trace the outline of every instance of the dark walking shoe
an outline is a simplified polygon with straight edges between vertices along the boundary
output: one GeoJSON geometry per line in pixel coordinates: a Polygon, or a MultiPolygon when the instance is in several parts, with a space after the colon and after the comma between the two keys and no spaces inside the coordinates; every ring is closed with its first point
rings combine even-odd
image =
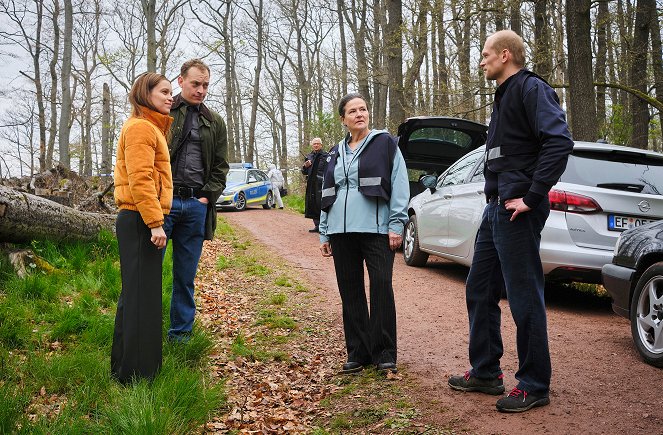
{"type": "Polygon", "coordinates": [[[308,231],[308,232],[313,233],[317,233],[319,232],[319,228],[317,227],[314,228],[309,230],[308,231]]]}
{"type": "Polygon", "coordinates": [[[386,363],[381,363],[377,364],[377,370],[380,372],[386,372],[397,373],[397,367],[395,363],[391,362],[384,362],[386,363]]]}
{"type": "Polygon", "coordinates": [[[361,363],[349,361],[342,366],[341,374],[349,374],[361,372],[364,368],[364,367],[361,363]]]}
{"type": "Polygon", "coordinates": [[[448,381],[449,386],[453,389],[461,391],[472,392],[476,391],[492,395],[501,395],[505,390],[503,383],[503,374],[494,379],[480,379],[470,375],[470,371],[466,371],[464,375],[456,376],[451,376],[448,381]]]}
{"type": "Polygon", "coordinates": [[[548,405],[550,401],[548,396],[535,396],[517,388],[514,388],[508,395],[500,399],[496,402],[496,407],[498,411],[503,412],[513,412],[511,413],[523,412],[535,407],[548,405]]]}

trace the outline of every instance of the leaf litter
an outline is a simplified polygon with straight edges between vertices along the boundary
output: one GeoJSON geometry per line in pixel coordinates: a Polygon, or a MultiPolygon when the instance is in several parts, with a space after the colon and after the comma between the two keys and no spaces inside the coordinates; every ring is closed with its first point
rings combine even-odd
{"type": "Polygon", "coordinates": [[[419,414],[408,405],[406,418],[402,405],[409,397],[399,388],[404,376],[400,373],[380,376],[372,369],[356,376],[342,376],[337,373],[346,356],[341,322],[320,306],[315,287],[296,274],[290,266],[261,246],[255,246],[250,242],[237,243],[237,238],[248,239],[248,234],[222,236],[205,243],[197,277],[198,318],[212,334],[216,346],[210,357],[210,368],[214,377],[225,384],[227,404],[201,428],[206,433],[309,433],[321,428],[344,433],[442,433],[414,420],[419,414]],[[268,269],[269,273],[252,273],[250,268],[242,268],[240,258],[252,258],[268,269]],[[294,327],[287,328],[262,320],[269,315],[284,316],[294,320],[294,327]],[[268,302],[275,293],[285,293],[287,302],[274,305],[268,302]],[[230,260],[229,266],[216,267],[220,255],[230,260]],[[366,420],[365,414],[378,417],[366,420]]]}

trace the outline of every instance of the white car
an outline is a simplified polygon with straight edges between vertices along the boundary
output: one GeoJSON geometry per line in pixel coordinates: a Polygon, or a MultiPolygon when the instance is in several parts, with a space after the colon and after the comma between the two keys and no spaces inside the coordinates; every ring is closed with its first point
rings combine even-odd
{"type": "MultiPolygon", "coordinates": [[[[540,249],[544,272],[549,280],[601,283],[601,268],[612,260],[613,250],[619,234],[624,230],[663,218],[663,154],[628,147],[598,143],[576,142],[564,173],[550,192],[551,212],[543,231],[540,249]]],[[[469,266],[472,260],[476,235],[486,203],[483,172],[485,150],[483,146],[462,157],[439,176],[425,176],[421,181],[422,192],[411,199],[408,209],[409,221],[405,229],[403,253],[407,265],[424,266],[430,253],[469,266]]],[[[399,144],[402,150],[408,146],[406,140],[399,144]]]]}

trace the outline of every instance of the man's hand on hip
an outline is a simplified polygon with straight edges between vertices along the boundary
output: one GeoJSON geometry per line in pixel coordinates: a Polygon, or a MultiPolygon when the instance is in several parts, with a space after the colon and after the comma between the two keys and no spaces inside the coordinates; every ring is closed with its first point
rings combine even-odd
{"type": "Polygon", "coordinates": [[[524,203],[522,198],[514,198],[505,201],[505,209],[514,211],[511,216],[510,221],[514,221],[520,213],[527,212],[532,209],[524,203]]]}

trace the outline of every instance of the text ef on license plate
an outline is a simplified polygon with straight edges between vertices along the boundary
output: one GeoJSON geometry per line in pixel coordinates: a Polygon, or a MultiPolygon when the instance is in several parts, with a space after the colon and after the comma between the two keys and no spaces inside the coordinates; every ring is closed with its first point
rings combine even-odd
{"type": "Polygon", "coordinates": [[[620,215],[608,215],[608,229],[615,231],[621,231],[637,227],[655,221],[655,219],[650,219],[638,217],[632,217],[620,215]]]}

